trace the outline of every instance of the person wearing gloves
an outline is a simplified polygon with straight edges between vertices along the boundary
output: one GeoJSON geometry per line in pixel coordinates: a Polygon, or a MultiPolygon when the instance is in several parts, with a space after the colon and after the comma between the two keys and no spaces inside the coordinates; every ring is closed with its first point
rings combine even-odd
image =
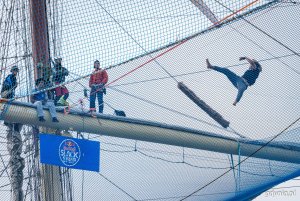
{"type": "Polygon", "coordinates": [[[94,63],[94,70],[91,76],[90,75],[89,86],[91,88],[90,95],[90,112],[96,112],[95,102],[96,100],[96,96],[98,99],[99,109],[99,113],[103,113],[104,106],[103,103],[103,94],[105,89],[104,87],[108,80],[108,76],[107,72],[103,69],[100,68],[100,63],[97,59],[94,63]]]}

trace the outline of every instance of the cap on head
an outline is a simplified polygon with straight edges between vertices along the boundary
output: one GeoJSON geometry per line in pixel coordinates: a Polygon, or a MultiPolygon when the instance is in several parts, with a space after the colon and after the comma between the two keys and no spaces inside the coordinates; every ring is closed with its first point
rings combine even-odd
{"type": "Polygon", "coordinates": [[[19,72],[19,68],[17,66],[13,66],[11,69],[11,72],[15,72],[13,71],[18,72],[19,72]]]}

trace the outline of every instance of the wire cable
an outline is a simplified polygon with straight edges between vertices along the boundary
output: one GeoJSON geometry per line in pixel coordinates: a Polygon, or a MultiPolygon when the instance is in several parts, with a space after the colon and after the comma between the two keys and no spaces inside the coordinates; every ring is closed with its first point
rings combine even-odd
{"type": "MultiPolygon", "coordinates": [[[[149,79],[138,81],[130,82],[119,84],[112,85],[109,87],[116,87],[129,85],[143,83],[155,81],[160,80],[168,79],[171,77],[165,76],[157,78],[149,79]]],[[[178,77],[197,74],[208,72],[212,70],[205,69],[205,70],[196,71],[192,72],[182,73],[174,75],[172,76],[177,77],[178,77]]],[[[274,56],[269,58],[257,60],[259,62],[270,61],[276,59],[290,57],[296,55],[294,54],[285,54],[287,55],[278,56],[274,56]]],[[[241,66],[246,64],[244,63],[240,63],[242,64],[236,64],[225,66],[225,68],[231,68],[241,66]]]]}
{"type": "MultiPolygon", "coordinates": [[[[242,164],[243,163],[254,155],[269,144],[283,133],[293,126],[294,125],[300,120],[300,117],[291,123],[279,133],[273,137],[266,143],[260,147],[255,151],[253,153],[246,157],[233,167],[235,168],[242,164]]],[[[227,170],[229,171],[226,171],[222,174],[211,181],[203,186],[194,191],[182,199],[181,200],[181,201],[186,199],[197,193],[203,189],[207,187],[221,178],[229,173],[232,170],[227,170]]]]}
{"type": "MultiPolygon", "coordinates": [[[[299,57],[300,57],[300,54],[299,54],[295,51],[286,45],[281,42],[277,39],[269,34],[268,33],[257,26],[255,25],[244,17],[241,17],[241,19],[249,24],[257,30],[259,31],[270,38],[274,41],[276,42],[290,51],[295,55],[299,57]]],[[[251,42],[255,45],[259,47],[262,51],[263,50],[272,56],[274,56],[271,52],[267,50],[250,38],[232,26],[229,26],[233,29],[238,33],[243,36],[243,37],[251,42]]],[[[280,62],[289,68],[297,74],[300,75],[300,72],[290,66],[284,62],[278,59],[280,62]]],[[[217,0],[214,0],[222,6],[227,9],[231,12],[235,12],[229,8],[229,7],[217,0]]],[[[272,10],[272,7],[271,8],[272,10]]]]}
{"type": "Polygon", "coordinates": [[[180,82],[174,78],[170,72],[166,70],[166,68],[161,65],[154,57],[150,54],[149,53],[134,37],[119,23],[116,19],[116,18],[113,17],[97,0],[95,0],[98,5],[110,16],[113,20],[127,35],[142,49],[156,64],[162,68],[165,72],[166,73],[173,79],[176,83],[180,82]]]}
{"type": "Polygon", "coordinates": [[[103,177],[103,178],[114,186],[121,191],[131,198],[135,201],[138,199],[136,199],[131,195],[115,183],[102,174],[101,173],[97,173],[102,177],[103,177]]]}
{"type": "Polygon", "coordinates": [[[122,93],[135,98],[147,103],[154,105],[167,110],[178,114],[186,117],[197,121],[208,125],[222,130],[225,131],[232,132],[230,133],[236,134],[235,132],[226,130],[225,128],[219,126],[208,122],[197,118],[183,113],[178,111],[177,110],[166,107],[154,102],[145,99],[132,94],[130,94],[119,89],[116,89],[111,87],[110,89],[114,90],[120,93],[122,93]]]}

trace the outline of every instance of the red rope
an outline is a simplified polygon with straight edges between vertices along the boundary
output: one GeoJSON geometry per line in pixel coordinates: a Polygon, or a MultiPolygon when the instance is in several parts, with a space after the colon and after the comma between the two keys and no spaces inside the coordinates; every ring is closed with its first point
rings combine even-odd
{"type": "MultiPolygon", "coordinates": [[[[174,49],[180,46],[189,40],[190,39],[186,39],[184,40],[170,48],[154,57],[142,64],[133,69],[107,84],[104,86],[108,86],[116,82],[130,74],[142,67],[160,57],[174,49]]],[[[252,2],[243,7],[229,15],[220,20],[213,25],[208,28],[209,29],[214,27],[215,26],[216,26],[227,19],[236,14],[249,7],[254,4],[258,2],[260,0],[256,0],[252,2]]],[[[92,93],[96,93],[100,90],[103,90],[101,89],[103,88],[99,89],[92,93]]],[[[73,107],[77,105],[78,103],[77,104],[73,104],[72,106],[69,107],[73,107]]],[[[80,100],[79,102],[80,105],[80,100]]]]}
{"type": "MultiPolygon", "coordinates": [[[[174,49],[180,46],[189,40],[190,39],[186,39],[184,40],[172,47],[163,52],[147,61],[144,63],[133,69],[125,74],[124,74],[116,79],[105,85],[106,86],[108,86],[114,83],[130,74],[142,67],[156,59],[160,57],[174,49]]],[[[260,0],[256,0],[252,2],[243,7],[229,15],[220,20],[213,25],[208,28],[209,29],[214,27],[215,26],[216,26],[227,19],[236,14],[249,7],[254,4],[258,2],[260,0]]]]}
{"type": "Polygon", "coordinates": [[[104,86],[108,86],[117,81],[130,74],[140,68],[151,62],[157,58],[161,57],[163,55],[179,46],[188,41],[189,40],[183,40],[183,41],[176,45],[170,48],[164,52],[163,52],[156,56],[152,58],[146,62],[133,69],[125,74],[116,79],[109,83],[104,86]]]}

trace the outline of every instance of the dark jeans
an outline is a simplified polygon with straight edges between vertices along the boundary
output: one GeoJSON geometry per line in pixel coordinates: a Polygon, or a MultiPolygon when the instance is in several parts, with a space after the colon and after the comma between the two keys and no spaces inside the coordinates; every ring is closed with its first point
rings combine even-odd
{"type": "Polygon", "coordinates": [[[90,95],[90,110],[96,110],[95,105],[96,97],[97,95],[99,107],[99,113],[103,113],[104,106],[103,103],[103,92],[101,91],[95,93],[96,90],[92,88],[90,95]]]}
{"type": "Polygon", "coordinates": [[[236,102],[239,102],[244,92],[247,88],[248,87],[244,80],[239,76],[237,75],[233,72],[226,68],[219,67],[217,66],[213,66],[213,70],[217,71],[227,76],[227,77],[234,86],[238,89],[238,93],[236,98],[236,102]]]}

